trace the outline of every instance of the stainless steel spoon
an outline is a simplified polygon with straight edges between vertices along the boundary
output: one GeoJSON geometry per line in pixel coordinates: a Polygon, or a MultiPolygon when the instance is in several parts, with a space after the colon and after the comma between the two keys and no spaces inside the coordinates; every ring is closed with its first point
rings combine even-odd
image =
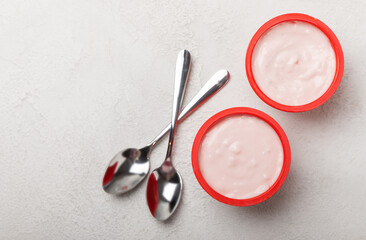
{"type": "MultiPolygon", "coordinates": [[[[153,171],[150,175],[147,186],[146,195],[148,206],[152,215],[158,220],[162,221],[168,219],[174,212],[180,202],[183,183],[181,176],[172,165],[172,150],[178,117],[186,87],[187,79],[183,77],[180,73],[182,69],[178,63],[180,61],[178,56],[174,88],[173,109],[171,124],[171,127],[167,151],[165,160],[161,166],[153,171]]],[[[180,52],[179,55],[187,53],[180,52]]]]}
{"type": "MultiPolygon", "coordinates": [[[[123,150],[117,154],[115,156],[111,161],[106,171],[103,181],[103,188],[107,193],[114,194],[122,194],[136,187],[145,177],[149,171],[150,165],[150,154],[155,145],[170,131],[171,124],[168,124],[161,133],[157,136],[145,147],[140,149],[130,148],[123,150]]],[[[180,122],[196,109],[206,100],[212,96],[229,81],[229,74],[227,70],[220,70],[211,77],[197,94],[180,113],[178,120],[180,122]]]]}

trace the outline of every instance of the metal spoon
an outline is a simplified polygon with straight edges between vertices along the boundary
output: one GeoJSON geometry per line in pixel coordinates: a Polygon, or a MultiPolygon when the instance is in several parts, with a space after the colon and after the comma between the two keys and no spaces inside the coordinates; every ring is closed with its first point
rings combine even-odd
{"type": "MultiPolygon", "coordinates": [[[[181,68],[179,63],[179,56],[178,58],[175,82],[174,86],[173,111],[171,123],[171,127],[169,141],[165,160],[162,165],[151,173],[148,181],[146,195],[147,201],[151,214],[158,220],[162,221],[168,219],[174,212],[180,202],[183,183],[181,176],[172,165],[172,159],[171,155],[177,123],[178,117],[186,87],[187,79],[181,76],[181,68]]],[[[180,51],[179,55],[183,54],[180,51]]]]}
{"type": "MultiPolygon", "coordinates": [[[[136,187],[145,177],[149,171],[150,165],[150,154],[155,145],[170,131],[171,124],[168,124],[161,133],[157,136],[145,147],[140,149],[130,148],[123,150],[117,154],[115,156],[111,161],[106,171],[103,181],[103,188],[107,193],[114,194],[122,194],[136,187]]],[[[222,87],[226,84],[229,79],[229,74],[227,70],[220,70],[213,75],[196,95],[181,112],[178,119],[179,122],[184,119],[196,109],[206,100],[213,95],[222,87]]]]}

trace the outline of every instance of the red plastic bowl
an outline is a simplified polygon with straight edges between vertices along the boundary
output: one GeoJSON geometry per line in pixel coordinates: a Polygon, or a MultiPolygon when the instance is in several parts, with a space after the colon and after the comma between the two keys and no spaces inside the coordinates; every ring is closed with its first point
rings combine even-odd
{"type": "Polygon", "coordinates": [[[215,199],[223,203],[235,206],[250,206],[264,201],[269,198],[275,193],[277,192],[284,182],[289,172],[291,160],[291,153],[288,139],[284,131],[276,121],[268,115],[258,110],[251,108],[241,107],[237,107],[224,110],[214,115],[205,122],[199,130],[195,138],[192,150],[192,164],[194,173],[199,183],[205,191],[215,199]],[[200,171],[198,155],[200,144],[203,137],[210,128],[223,118],[234,115],[244,115],[242,114],[258,117],[266,122],[275,130],[279,137],[283,147],[284,153],[284,159],[281,172],[275,183],[265,192],[255,197],[247,199],[235,199],[229,198],[217,192],[212,188],[209,185],[205,180],[200,171]]]}
{"type": "Polygon", "coordinates": [[[278,16],[270,20],[260,27],[251,40],[248,47],[246,57],[246,71],[249,82],[251,86],[255,92],[264,102],[273,107],[280,110],[290,112],[301,112],[311,110],[318,107],[324,103],[334,94],[338,87],[341,81],[343,73],[344,67],[344,58],[341,46],[337,38],[330,28],[322,22],[315,18],[308,15],[297,13],[291,13],[278,16]],[[320,29],[329,39],[335,53],[336,61],[336,70],[334,78],[332,83],[326,92],[320,97],[316,100],[310,103],[304,105],[294,106],[290,106],[278,103],[270,98],[261,91],[257,84],[253,75],[252,68],[252,59],[253,51],[258,41],[265,32],[277,24],[281,23],[287,21],[301,21],[309,23],[320,29]]]}

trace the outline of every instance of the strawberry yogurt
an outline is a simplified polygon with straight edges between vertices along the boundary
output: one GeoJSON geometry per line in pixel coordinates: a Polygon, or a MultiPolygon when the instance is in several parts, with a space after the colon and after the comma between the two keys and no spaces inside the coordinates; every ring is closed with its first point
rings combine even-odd
{"type": "Polygon", "coordinates": [[[336,68],[336,56],[329,39],[320,29],[309,23],[302,21],[287,21],[275,25],[265,32],[258,41],[254,49],[252,57],[252,66],[253,76],[260,90],[269,98],[283,105],[294,106],[304,105],[313,102],[322,96],[329,88],[335,76],[336,68]]]}
{"type": "Polygon", "coordinates": [[[213,125],[205,134],[202,138],[198,153],[199,168],[204,179],[210,187],[220,194],[233,199],[248,199],[259,195],[267,191],[277,180],[281,172],[284,161],[284,152],[280,138],[274,129],[265,121],[255,116],[243,114],[225,117],[213,125]]]}

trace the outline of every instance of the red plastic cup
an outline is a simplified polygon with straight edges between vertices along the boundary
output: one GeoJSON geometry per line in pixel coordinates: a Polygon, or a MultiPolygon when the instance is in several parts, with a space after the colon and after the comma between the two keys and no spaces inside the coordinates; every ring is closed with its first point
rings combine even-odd
{"type": "Polygon", "coordinates": [[[273,107],[280,110],[288,112],[301,112],[311,110],[318,107],[324,103],[334,94],[338,87],[341,81],[343,73],[344,67],[344,58],[341,46],[336,36],[329,27],[319,20],[315,18],[308,15],[297,13],[291,13],[278,16],[270,20],[260,27],[251,40],[248,47],[246,57],[246,71],[249,83],[254,91],[264,102],[273,107]],[[314,101],[310,103],[304,105],[294,106],[290,106],[279,103],[273,100],[263,93],[257,84],[253,75],[252,68],[252,59],[253,51],[258,41],[264,33],[272,27],[278,24],[287,21],[301,21],[309,23],[318,28],[328,37],[335,53],[336,63],[336,68],[335,75],[333,81],[327,91],[320,97],[314,101]]]}
{"type": "Polygon", "coordinates": [[[289,172],[291,160],[291,153],[288,139],[284,131],[278,123],[273,118],[261,111],[252,108],[242,107],[238,107],[234,108],[230,108],[222,111],[214,115],[210,118],[202,125],[197,134],[194,141],[192,151],[192,164],[194,173],[201,187],[213,198],[223,203],[234,206],[248,206],[257,204],[266,200],[272,196],[273,194],[277,192],[284,182],[289,172]],[[261,119],[268,123],[275,131],[278,135],[282,144],[284,155],[284,159],[282,169],[278,178],[274,184],[265,192],[257,196],[247,199],[233,199],[225,196],[215,191],[205,180],[201,173],[199,163],[198,154],[202,138],[211,127],[224,118],[229,117],[234,115],[251,115],[261,119]]]}

